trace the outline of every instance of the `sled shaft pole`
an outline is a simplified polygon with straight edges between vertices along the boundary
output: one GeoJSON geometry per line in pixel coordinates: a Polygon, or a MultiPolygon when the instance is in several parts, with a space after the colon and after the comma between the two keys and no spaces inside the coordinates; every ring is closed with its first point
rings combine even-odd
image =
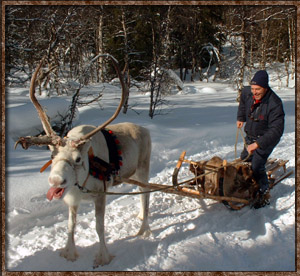
{"type": "Polygon", "coordinates": [[[123,177],[120,181],[130,184],[136,185],[146,189],[155,190],[167,193],[176,194],[181,196],[185,196],[193,198],[212,199],[218,201],[231,201],[239,203],[248,204],[250,204],[248,200],[231,197],[221,196],[215,196],[201,193],[200,191],[178,186],[176,190],[174,187],[161,184],[150,183],[146,184],[132,179],[123,179],[123,177]]]}

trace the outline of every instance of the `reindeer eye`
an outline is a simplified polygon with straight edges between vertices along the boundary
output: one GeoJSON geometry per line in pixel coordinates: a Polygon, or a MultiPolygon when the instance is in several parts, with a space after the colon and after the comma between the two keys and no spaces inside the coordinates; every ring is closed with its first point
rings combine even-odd
{"type": "Polygon", "coordinates": [[[75,162],[78,163],[82,160],[81,159],[79,156],[78,158],[76,158],[75,162]]]}

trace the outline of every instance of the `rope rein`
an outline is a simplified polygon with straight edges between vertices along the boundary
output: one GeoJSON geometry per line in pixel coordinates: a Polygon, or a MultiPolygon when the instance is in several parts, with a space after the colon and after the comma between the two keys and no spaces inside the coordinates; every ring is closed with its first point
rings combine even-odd
{"type": "MultiPolygon", "coordinates": [[[[239,131],[243,140],[244,146],[248,145],[247,144],[241,128],[239,128],[237,127],[236,135],[235,148],[235,159],[237,159],[237,147],[238,141],[239,131]]],[[[248,159],[250,155],[248,156],[247,156],[246,160],[248,159]]]]}

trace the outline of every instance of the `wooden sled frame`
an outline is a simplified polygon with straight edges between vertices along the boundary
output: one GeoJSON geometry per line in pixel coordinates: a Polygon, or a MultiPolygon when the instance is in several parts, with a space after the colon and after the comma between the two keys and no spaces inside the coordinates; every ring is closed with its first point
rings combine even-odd
{"type": "MultiPolygon", "coordinates": [[[[183,182],[178,182],[178,174],[181,167],[183,163],[191,164],[196,166],[200,163],[194,161],[185,159],[186,152],[183,151],[178,161],[173,173],[172,178],[173,185],[178,191],[183,192],[186,196],[186,193],[195,195],[201,198],[213,199],[221,202],[227,207],[232,210],[239,210],[246,206],[250,204],[250,202],[248,199],[233,197],[224,196],[222,182],[216,184],[220,195],[212,195],[205,193],[204,189],[199,189],[199,185],[193,185],[192,188],[185,186],[188,184],[207,174],[211,172],[215,172],[230,165],[225,159],[222,165],[218,167],[205,165],[208,172],[198,176],[195,175],[194,179],[187,180],[183,182]]],[[[282,180],[293,174],[293,170],[287,170],[286,165],[288,162],[288,160],[274,159],[268,159],[266,166],[267,174],[270,181],[270,190],[278,183],[282,180]],[[275,175],[281,167],[284,171],[278,176],[275,175]]],[[[238,159],[233,162],[242,162],[238,159]]]]}
{"type": "MultiPolygon", "coordinates": [[[[132,179],[121,178],[120,181],[126,183],[131,184],[145,188],[150,192],[162,192],[174,194],[186,197],[194,198],[199,199],[211,199],[222,203],[231,210],[239,210],[251,203],[249,200],[243,198],[220,195],[214,195],[208,194],[201,190],[198,185],[192,185],[190,183],[203,176],[196,176],[190,179],[179,182],[178,179],[178,175],[183,163],[192,164],[197,164],[197,162],[195,161],[185,159],[186,152],[184,150],[180,156],[172,176],[172,185],[159,184],[155,183],[142,183],[132,179]]],[[[268,176],[271,181],[270,190],[278,183],[289,176],[295,172],[286,168],[288,160],[274,159],[268,159],[266,166],[268,176]],[[280,168],[283,168],[283,173],[278,176],[276,174],[280,168]]],[[[222,167],[228,166],[232,163],[227,163],[226,160],[220,168],[212,167],[210,171],[214,172],[218,170],[222,167]]],[[[237,160],[233,162],[240,162],[240,160],[237,160]]]]}

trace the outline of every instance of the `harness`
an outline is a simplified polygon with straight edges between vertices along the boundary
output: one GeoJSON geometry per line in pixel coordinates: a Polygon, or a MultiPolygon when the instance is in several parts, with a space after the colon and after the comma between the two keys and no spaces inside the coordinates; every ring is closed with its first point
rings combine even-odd
{"type": "Polygon", "coordinates": [[[88,153],[89,159],[89,174],[81,187],[78,183],[74,184],[82,191],[86,189],[85,186],[87,182],[89,175],[104,182],[104,191],[105,193],[107,188],[106,186],[106,182],[111,180],[111,176],[115,177],[119,172],[121,166],[123,165],[122,160],[120,145],[119,141],[111,130],[102,129],[101,131],[105,138],[109,152],[109,163],[101,159],[94,155],[93,149],[91,146],[88,153]]]}
{"type": "Polygon", "coordinates": [[[109,152],[109,163],[95,156],[94,155],[92,147],[89,150],[89,173],[94,177],[100,180],[104,180],[109,181],[112,175],[117,175],[122,165],[122,159],[120,147],[120,143],[116,136],[115,136],[111,130],[101,130],[101,131],[105,138],[109,152]]]}
{"type": "MultiPolygon", "coordinates": [[[[103,129],[101,131],[105,138],[106,142],[109,152],[109,163],[98,157],[94,155],[93,149],[91,146],[88,152],[89,162],[89,173],[81,187],[78,183],[78,178],[76,173],[76,182],[75,185],[82,191],[87,191],[85,186],[90,175],[97,179],[103,181],[104,185],[104,190],[106,193],[106,181],[110,181],[112,177],[116,177],[118,174],[121,166],[123,165],[122,160],[122,153],[119,140],[117,138],[111,130],[103,129]]],[[[67,162],[74,170],[76,172],[75,166],[67,159],[60,159],[55,162],[63,161],[67,162]]],[[[41,168],[40,172],[42,172],[53,162],[50,160],[41,168]]]]}

